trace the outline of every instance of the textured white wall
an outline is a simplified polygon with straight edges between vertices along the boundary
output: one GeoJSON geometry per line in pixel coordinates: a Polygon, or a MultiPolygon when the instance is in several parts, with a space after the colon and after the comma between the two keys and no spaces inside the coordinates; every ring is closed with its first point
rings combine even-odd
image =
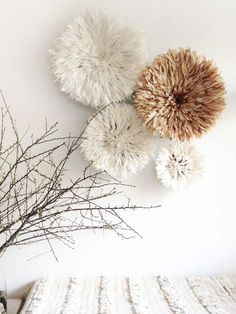
{"type": "MultiPolygon", "coordinates": [[[[227,101],[227,108],[216,126],[204,137],[198,143],[205,157],[206,170],[201,180],[187,191],[175,192],[164,188],[156,181],[152,162],[137,176],[128,181],[138,187],[132,193],[135,201],[145,204],[161,203],[163,207],[155,210],[130,214],[129,219],[142,235],[143,239],[122,241],[112,235],[81,233],[78,238],[78,245],[74,251],[68,251],[65,247],[58,246],[60,262],[56,263],[51,255],[47,255],[27,261],[39,253],[47,251],[45,246],[10,249],[0,261],[0,278],[7,275],[9,292],[14,292],[33,280],[43,275],[75,273],[81,275],[165,274],[174,275],[231,273],[236,271],[236,231],[235,227],[236,215],[235,195],[236,189],[235,179],[236,175],[236,87],[236,42],[235,38],[236,20],[236,0],[167,0],[163,1],[157,0],[96,0],[92,1],[70,0],[0,0],[0,87],[4,93],[21,130],[30,125],[34,133],[41,129],[46,115],[50,121],[60,121],[61,131],[75,133],[79,130],[91,111],[73,102],[61,93],[52,80],[48,66],[48,55],[47,51],[61,26],[83,7],[96,5],[129,17],[130,21],[143,29],[146,36],[150,62],[157,53],[165,52],[169,48],[192,47],[201,53],[215,60],[225,78],[228,92],[227,101]]],[[[74,165],[74,170],[79,172],[83,164],[78,154],[78,160],[74,165]]],[[[156,143],[161,146],[161,142],[156,143]]]]}

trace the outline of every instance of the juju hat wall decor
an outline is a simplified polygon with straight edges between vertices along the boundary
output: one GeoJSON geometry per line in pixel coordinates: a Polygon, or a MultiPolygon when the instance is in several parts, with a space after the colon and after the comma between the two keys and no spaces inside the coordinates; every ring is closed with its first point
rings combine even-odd
{"type": "Polygon", "coordinates": [[[192,144],[186,143],[175,143],[168,148],[164,148],[160,151],[158,156],[155,162],[156,164],[156,170],[157,176],[166,187],[171,187],[175,188],[182,187],[189,185],[197,176],[201,174],[202,170],[202,159],[201,155],[192,144]]]}
{"type": "Polygon", "coordinates": [[[179,50],[170,50],[165,54],[161,55],[155,59],[152,65],[146,68],[139,78],[137,89],[134,94],[134,100],[138,112],[144,121],[144,125],[154,133],[166,138],[175,139],[182,141],[188,140],[194,137],[199,137],[207,131],[214,123],[225,106],[224,96],[225,90],[223,81],[217,69],[212,62],[203,57],[197,55],[197,53],[189,49],[181,49],[179,50]]]}
{"type": "Polygon", "coordinates": [[[117,105],[109,105],[95,116],[90,122],[85,132],[85,139],[81,145],[82,152],[87,160],[92,161],[94,166],[98,169],[107,171],[112,176],[123,179],[143,168],[148,161],[154,150],[154,145],[153,136],[143,127],[142,122],[138,116],[134,106],[124,103],[117,105]]]}
{"type": "Polygon", "coordinates": [[[50,51],[51,68],[55,79],[59,84],[61,90],[75,100],[85,105],[89,105],[93,107],[103,106],[113,102],[121,101],[132,93],[139,75],[145,64],[146,54],[144,47],[144,40],[142,34],[136,29],[117,17],[111,16],[99,10],[91,12],[87,11],[79,15],[70,23],[65,28],[55,42],[54,46],[50,51]]]}

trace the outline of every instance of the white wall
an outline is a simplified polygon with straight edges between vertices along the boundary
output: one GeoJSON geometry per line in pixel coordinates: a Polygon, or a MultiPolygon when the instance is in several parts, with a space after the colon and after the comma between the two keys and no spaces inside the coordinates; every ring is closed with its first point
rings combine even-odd
{"type": "MultiPolygon", "coordinates": [[[[236,0],[181,0],[175,1],[145,0],[96,0],[92,1],[72,0],[0,0],[0,87],[4,93],[21,130],[30,125],[34,132],[40,131],[45,117],[52,121],[60,121],[61,129],[65,134],[78,132],[91,110],[74,103],[61,93],[52,80],[48,66],[48,55],[47,51],[61,26],[83,7],[97,5],[114,11],[119,14],[129,16],[131,22],[143,28],[146,36],[150,62],[157,53],[165,52],[170,47],[192,47],[207,56],[214,59],[221,70],[226,82],[228,92],[226,109],[217,125],[204,137],[198,143],[205,157],[206,170],[201,180],[187,191],[176,192],[164,188],[156,181],[152,162],[140,174],[129,181],[137,186],[135,192],[131,192],[136,203],[151,204],[161,203],[162,207],[156,210],[133,213],[128,217],[144,238],[122,241],[113,235],[105,234],[81,233],[78,237],[78,243],[74,252],[60,246],[57,251],[61,262],[56,263],[51,255],[47,255],[26,261],[38,254],[48,250],[45,246],[10,249],[0,261],[0,277],[7,274],[9,291],[14,292],[33,280],[43,275],[56,273],[63,274],[75,272],[80,275],[89,275],[162,274],[177,275],[200,274],[231,273],[236,272],[236,207],[235,203],[236,183],[236,143],[235,139],[236,129],[236,42],[235,38],[236,20],[236,0]]],[[[78,162],[74,166],[78,174],[84,163],[78,158],[78,162]]],[[[156,143],[161,146],[161,142],[156,143]]]]}

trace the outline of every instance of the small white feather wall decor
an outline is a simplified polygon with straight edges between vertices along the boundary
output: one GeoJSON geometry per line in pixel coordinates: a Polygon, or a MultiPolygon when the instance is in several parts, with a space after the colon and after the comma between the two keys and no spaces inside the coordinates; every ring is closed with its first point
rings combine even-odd
{"type": "Polygon", "coordinates": [[[166,187],[178,188],[181,187],[186,187],[193,182],[195,178],[201,174],[202,170],[202,156],[198,151],[192,144],[188,143],[176,143],[171,145],[167,148],[163,148],[159,153],[159,154],[155,161],[156,165],[156,170],[157,176],[166,187]]]}
{"type": "Polygon", "coordinates": [[[62,91],[64,92],[77,102],[94,107],[98,107],[123,100],[133,92],[140,72],[145,65],[146,53],[144,46],[144,39],[141,32],[122,19],[99,10],[87,11],[80,14],[66,26],[60,35],[55,41],[54,47],[49,51],[52,72],[62,91]]]}
{"type": "Polygon", "coordinates": [[[125,179],[129,176],[136,173],[144,167],[149,160],[150,156],[153,156],[154,148],[154,143],[153,136],[143,127],[141,119],[138,116],[134,106],[125,103],[109,105],[98,113],[89,123],[84,135],[85,139],[81,145],[82,152],[86,159],[93,162],[94,167],[100,170],[104,170],[113,177],[120,179],[125,179]]]}

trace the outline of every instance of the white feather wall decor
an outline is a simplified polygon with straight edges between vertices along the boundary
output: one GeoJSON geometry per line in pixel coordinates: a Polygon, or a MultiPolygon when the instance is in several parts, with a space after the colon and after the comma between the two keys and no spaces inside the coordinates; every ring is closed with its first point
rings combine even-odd
{"type": "Polygon", "coordinates": [[[145,130],[140,119],[137,114],[134,106],[124,103],[117,105],[113,104],[108,106],[100,112],[91,120],[84,134],[85,138],[81,146],[83,154],[87,160],[92,161],[95,168],[106,171],[112,176],[119,179],[124,179],[131,175],[136,173],[144,167],[153,153],[154,151],[154,142],[153,137],[149,131],[145,130]]]}
{"type": "Polygon", "coordinates": [[[144,46],[144,39],[142,33],[122,19],[99,10],[85,11],[74,18],[64,29],[56,40],[53,47],[50,51],[50,60],[52,73],[60,88],[64,92],[77,102],[94,107],[100,107],[112,103],[124,100],[127,96],[131,95],[135,86],[138,76],[145,65],[146,53],[144,46]]]}
{"type": "Polygon", "coordinates": [[[202,159],[201,155],[198,151],[192,144],[188,143],[180,143],[176,143],[171,145],[167,148],[166,147],[161,150],[158,155],[155,162],[156,164],[156,170],[157,176],[166,187],[178,188],[179,187],[185,187],[192,183],[196,177],[200,175],[202,171],[202,159]]]}

